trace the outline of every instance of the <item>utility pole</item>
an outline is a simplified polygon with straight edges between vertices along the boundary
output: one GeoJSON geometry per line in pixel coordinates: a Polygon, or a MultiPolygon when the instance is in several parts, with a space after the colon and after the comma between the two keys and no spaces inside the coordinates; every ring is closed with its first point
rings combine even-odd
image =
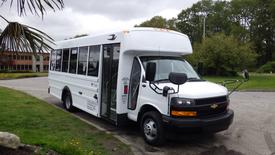
{"type": "Polygon", "coordinates": [[[206,33],[205,35],[206,27],[206,16],[204,16],[203,21],[203,40],[205,40],[205,37],[206,33]]]}

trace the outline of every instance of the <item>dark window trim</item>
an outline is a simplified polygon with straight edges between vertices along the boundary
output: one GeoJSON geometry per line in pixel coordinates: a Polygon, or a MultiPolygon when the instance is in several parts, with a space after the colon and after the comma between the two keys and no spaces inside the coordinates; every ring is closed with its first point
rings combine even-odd
{"type": "Polygon", "coordinates": [[[87,76],[88,69],[89,51],[90,46],[80,46],[78,52],[78,54],[77,67],[78,65],[77,70],[77,75],[87,76]],[[86,61],[81,61],[79,60],[80,56],[80,49],[82,48],[87,48],[87,54],[86,61]],[[79,65],[80,62],[86,62],[86,70],[84,74],[79,74],[79,67],[78,69],[79,65]]]}
{"type": "Polygon", "coordinates": [[[66,73],[70,72],[69,71],[69,67],[70,57],[70,48],[66,48],[62,49],[62,67],[61,72],[66,73]],[[67,72],[63,71],[63,67],[65,67],[64,62],[64,58],[63,60],[64,56],[64,51],[68,51],[68,55],[67,64],[67,68],[64,68],[68,70],[66,71],[67,72]]]}
{"type": "Polygon", "coordinates": [[[100,57],[102,49],[102,45],[101,44],[99,45],[90,45],[89,48],[88,56],[87,67],[87,74],[85,75],[93,77],[98,77],[99,75],[100,61],[100,57]],[[99,48],[98,54],[99,52],[98,57],[98,58],[97,62],[98,60],[97,64],[98,62],[97,67],[97,71],[96,75],[89,75],[89,67],[90,57],[91,51],[91,47],[95,47],[98,46],[99,48]]]}
{"type": "Polygon", "coordinates": [[[77,70],[77,61],[78,55],[79,47],[74,47],[70,48],[69,62],[68,65],[69,63],[68,73],[71,74],[76,74],[77,70]],[[75,64],[76,62],[76,69],[75,73],[72,73],[71,70],[71,64],[72,60],[71,62],[72,49],[73,50],[76,49],[77,50],[75,64]]]}
{"type": "MultiPolygon", "coordinates": [[[[132,77],[132,72],[134,64],[135,59],[137,61],[139,65],[138,65],[140,69],[139,84],[139,90],[140,88],[141,80],[142,68],[139,60],[136,56],[133,60],[133,63],[132,64],[130,77],[128,89],[128,100],[127,109],[131,110],[135,110],[137,106],[137,103],[136,104],[134,108],[130,108],[130,103],[131,105],[130,101],[131,103],[130,98],[130,89],[132,88],[130,88],[132,77]]],[[[137,99],[136,103],[137,101],[138,102],[139,91],[138,89],[137,99]]]]}

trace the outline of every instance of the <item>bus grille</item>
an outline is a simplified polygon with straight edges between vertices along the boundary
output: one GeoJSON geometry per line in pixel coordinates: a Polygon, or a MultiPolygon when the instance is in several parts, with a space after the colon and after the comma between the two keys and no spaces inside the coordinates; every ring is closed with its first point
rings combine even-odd
{"type": "Polygon", "coordinates": [[[196,99],[195,102],[196,105],[204,105],[218,103],[227,102],[227,97],[226,96],[222,96],[220,97],[208,98],[200,99],[196,99]]]}

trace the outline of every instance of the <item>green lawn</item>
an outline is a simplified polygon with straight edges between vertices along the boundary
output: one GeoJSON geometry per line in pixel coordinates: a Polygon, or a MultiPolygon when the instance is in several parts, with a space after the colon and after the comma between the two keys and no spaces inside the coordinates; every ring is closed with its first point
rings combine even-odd
{"type": "Polygon", "coordinates": [[[43,73],[35,72],[31,73],[33,72],[29,73],[0,73],[0,80],[13,79],[26,78],[35,77],[39,77],[48,76],[48,73],[43,73]]]}
{"type": "MultiPolygon", "coordinates": [[[[250,80],[242,85],[238,90],[275,90],[275,74],[260,74],[252,73],[250,76],[250,80]]],[[[202,78],[213,82],[220,82],[229,79],[241,79],[243,78],[239,76],[237,77],[220,77],[206,76],[202,78]]],[[[229,88],[232,88],[232,85],[228,85],[229,88]]]]}
{"type": "Polygon", "coordinates": [[[21,139],[22,143],[34,145],[38,145],[44,148],[44,153],[47,149],[51,149],[61,154],[72,155],[81,154],[85,155],[92,154],[131,154],[130,148],[111,135],[97,129],[81,121],[70,114],[54,107],[40,100],[21,92],[1,87],[0,88],[0,131],[5,131],[17,134],[21,139]]]}

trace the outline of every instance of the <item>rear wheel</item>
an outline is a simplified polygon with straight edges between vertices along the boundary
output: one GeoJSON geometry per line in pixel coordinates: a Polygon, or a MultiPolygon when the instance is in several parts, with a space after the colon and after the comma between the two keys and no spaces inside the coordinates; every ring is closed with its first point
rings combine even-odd
{"type": "Polygon", "coordinates": [[[144,140],[149,144],[154,145],[159,145],[163,144],[165,140],[162,123],[161,119],[161,115],[158,112],[152,111],[144,113],[144,114],[142,118],[141,125],[141,129],[143,136],[144,140]]]}
{"type": "Polygon", "coordinates": [[[70,111],[71,112],[72,112],[76,109],[73,107],[71,94],[67,92],[65,95],[64,99],[63,100],[63,104],[66,110],[70,111]]]}

